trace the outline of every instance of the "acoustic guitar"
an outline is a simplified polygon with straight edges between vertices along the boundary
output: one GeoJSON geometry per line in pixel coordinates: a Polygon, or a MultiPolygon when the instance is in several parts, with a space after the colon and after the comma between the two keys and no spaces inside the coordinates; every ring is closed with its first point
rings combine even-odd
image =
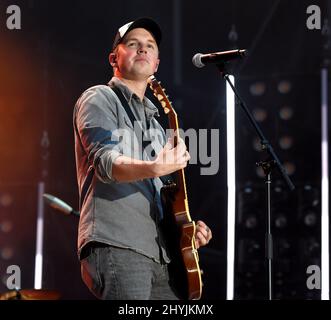
{"type": "MultiPolygon", "coordinates": [[[[171,261],[169,265],[169,271],[174,282],[173,284],[182,299],[200,299],[202,292],[202,288],[201,271],[199,265],[199,258],[195,243],[195,231],[196,227],[190,216],[185,180],[184,169],[181,169],[172,174],[172,179],[165,183],[161,190],[161,194],[164,211],[163,228],[171,261]]],[[[147,80],[155,96],[161,104],[165,113],[168,117],[169,123],[169,128],[175,131],[174,143],[175,147],[179,138],[179,128],[177,115],[163,88],[153,75],[147,80]]]]}

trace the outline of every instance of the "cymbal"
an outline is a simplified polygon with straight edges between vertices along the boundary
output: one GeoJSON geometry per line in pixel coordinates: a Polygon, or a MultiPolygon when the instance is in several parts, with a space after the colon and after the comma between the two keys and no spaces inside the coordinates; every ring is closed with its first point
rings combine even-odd
{"type": "Polygon", "coordinates": [[[14,290],[0,295],[0,300],[59,300],[61,296],[59,292],[51,290],[39,289],[23,289],[21,290],[14,290]]]}

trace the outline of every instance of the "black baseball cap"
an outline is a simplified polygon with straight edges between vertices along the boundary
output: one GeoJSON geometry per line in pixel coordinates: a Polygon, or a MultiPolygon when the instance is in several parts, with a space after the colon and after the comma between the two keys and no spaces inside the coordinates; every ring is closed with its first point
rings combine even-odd
{"type": "Polygon", "coordinates": [[[159,26],[155,21],[150,18],[146,17],[142,17],[128,23],[119,28],[115,37],[112,49],[113,52],[115,48],[116,48],[118,44],[120,44],[126,34],[132,30],[136,28],[143,28],[150,32],[154,38],[159,48],[159,46],[162,38],[162,34],[161,30],[159,26]]]}

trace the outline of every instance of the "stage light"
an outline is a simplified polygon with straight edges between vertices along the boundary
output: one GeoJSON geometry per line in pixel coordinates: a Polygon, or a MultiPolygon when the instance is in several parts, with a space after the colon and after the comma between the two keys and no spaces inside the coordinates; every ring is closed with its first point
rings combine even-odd
{"type": "Polygon", "coordinates": [[[278,277],[280,278],[276,278],[275,283],[277,286],[283,286],[284,282],[283,277],[282,279],[283,275],[281,274],[282,275],[278,277]]]}
{"type": "Polygon", "coordinates": [[[283,80],[279,82],[278,87],[278,91],[282,94],[286,94],[290,92],[292,87],[292,85],[290,81],[286,80],[283,80]]]}
{"type": "Polygon", "coordinates": [[[279,140],[279,145],[283,150],[287,150],[291,148],[293,145],[293,138],[291,136],[285,135],[286,136],[282,136],[279,140]]]}
{"type": "Polygon", "coordinates": [[[261,82],[256,82],[250,85],[250,93],[254,96],[261,96],[265,93],[266,89],[266,87],[265,83],[261,82]]]}
{"type": "Polygon", "coordinates": [[[1,193],[0,200],[0,205],[4,207],[8,207],[13,203],[13,199],[12,195],[6,192],[2,194],[1,193]]]}
{"type": "Polygon", "coordinates": [[[313,207],[315,207],[319,206],[320,202],[320,192],[316,188],[309,184],[305,184],[303,190],[303,195],[302,195],[304,203],[313,207]]]}
{"type": "Polygon", "coordinates": [[[294,163],[292,162],[287,161],[283,163],[283,165],[288,175],[290,176],[294,174],[296,170],[296,167],[294,163]]]}
{"type": "Polygon", "coordinates": [[[252,187],[248,186],[245,186],[243,190],[245,194],[252,194],[253,192],[253,191],[252,187]]]}
{"type": "Polygon", "coordinates": [[[306,258],[317,258],[320,256],[321,252],[321,246],[319,242],[316,238],[312,237],[303,240],[303,251],[306,258]]]}
{"type": "Polygon", "coordinates": [[[279,112],[279,115],[281,119],[286,121],[290,120],[293,116],[294,112],[293,108],[292,108],[288,106],[285,106],[281,108],[279,112]]]}
{"type": "Polygon", "coordinates": [[[283,186],[280,184],[276,184],[279,183],[277,180],[273,189],[274,192],[276,193],[278,200],[283,199],[288,196],[286,192],[284,192],[283,186]]]}
{"type": "MultiPolygon", "coordinates": [[[[282,259],[282,262],[284,258],[290,258],[291,254],[290,255],[291,245],[288,239],[284,237],[277,239],[276,244],[277,259],[282,259]]],[[[285,269],[283,265],[282,268],[279,268],[283,271],[288,270],[286,267],[285,269]]],[[[279,262],[279,261],[280,260],[276,261],[279,262]]],[[[285,266],[288,267],[288,265],[285,266]]]]}
{"type": "Polygon", "coordinates": [[[240,244],[241,257],[243,262],[246,260],[246,261],[250,261],[249,259],[255,259],[260,257],[262,248],[261,247],[260,243],[255,239],[243,239],[240,244]]]}
{"type": "Polygon", "coordinates": [[[1,249],[0,254],[2,259],[5,260],[10,260],[14,255],[14,250],[10,247],[5,247],[1,249]]]}
{"type": "Polygon", "coordinates": [[[35,265],[34,280],[34,289],[42,289],[43,265],[43,248],[44,226],[44,204],[43,195],[45,192],[45,182],[38,182],[38,214],[37,218],[36,237],[35,265]]]}
{"type": "Polygon", "coordinates": [[[318,219],[316,212],[310,209],[309,209],[304,213],[303,220],[304,225],[311,228],[311,227],[315,227],[317,225],[318,219]]]}
{"type": "Polygon", "coordinates": [[[267,118],[267,111],[261,108],[257,108],[252,111],[253,116],[257,122],[261,122],[260,123],[266,120],[267,118]]]}
{"type": "Polygon", "coordinates": [[[13,223],[9,220],[2,220],[4,221],[0,222],[0,231],[4,233],[9,233],[13,228],[13,223]]]}
{"type": "Polygon", "coordinates": [[[260,210],[256,205],[259,200],[259,193],[248,185],[244,186],[238,193],[238,223],[243,230],[253,231],[257,228],[259,224],[260,210]]]}
{"type": "Polygon", "coordinates": [[[288,220],[285,214],[281,213],[276,213],[278,214],[275,214],[274,224],[276,228],[283,229],[287,227],[288,225],[288,220]]]}
{"type": "MultiPolygon", "coordinates": [[[[281,161],[287,173],[293,181],[296,187],[294,193],[289,191],[277,168],[272,171],[271,215],[274,252],[273,268],[274,290],[274,298],[280,297],[286,299],[301,298],[305,299],[307,295],[305,284],[306,277],[305,268],[314,261],[318,265],[323,265],[319,259],[322,247],[320,238],[321,220],[321,193],[318,186],[313,188],[309,183],[304,188],[304,183],[310,180],[316,182],[315,178],[319,171],[319,166],[315,159],[319,156],[314,134],[319,128],[319,119],[315,121],[316,113],[303,108],[308,105],[315,105],[309,94],[315,86],[308,83],[291,76],[285,76],[271,81],[246,81],[248,104],[251,108],[254,119],[261,124],[263,132],[270,141],[281,161]],[[299,155],[305,151],[305,141],[310,144],[312,148],[311,153],[307,153],[302,161],[299,155]],[[298,104],[298,98],[305,94],[306,98],[298,104]],[[278,186],[278,179],[283,182],[278,186]],[[312,119],[306,123],[307,118],[312,119]],[[311,162],[311,166],[306,167],[311,162]]],[[[267,157],[261,147],[260,139],[245,127],[240,132],[246,142],[239,147],[249,149],[252,159],[247,159],[246,154],[239,160],[244,164],[242,178],[238,181],[243,185],[250,178],[252,191],[260,194],[259,199],[250,202],[249,192],[245,197],[239,193],[238,218],[242,217],[238,224],[238,270],[242,270],[238,279],[239,285],[235,295],[247,297],[250,293],[255,299],[261,293],[257,287],[245,285],[245,269],[259,273],[259,281],[265,281],[265,265],[264,242],[266,211],[264,198],[266,193],[263,184],[265,173],[261,167],[255,167],[256,173],[255,177],[251,177],[253,166],[248,167],[247,162],[254,163],[267,157]],[[258,256],[259,248],[253,243],[249,243],[248,238],[259,243],[262,249],[258,256]],[[246,243],[239,246],[241,239],[246,239],[246,243]],[[259,259],[262,265],[256,264],[259,259]]],[[[328,179],[328,174],[324,173],[324,180],[328,179]]],[[[330,162],[324,161],[325,167],[330,162]]],[[[328,138],[327,129],[324,136],[328,138]]],[[[246,278],[252,282],[256,279],[246,278]]],[[[326,218],[329,210],[325,210],[326,218]]],[[[318,300],[318,294],[313,297],[318,300]]],[[[323,119],[330,119],[325,115],[323,119]]],[[[328,191],[324,194],[328,198],[328,191]]],[[[324,227],[329,227],[327,222],[324,227]]]]}
{"type": "Polygon", "coordinates": [[[247,203],[251,203],[254,204],[259,197],[259,193],[250,186],[250,183],[247,183],[242,189],[239,193],[240,197],[240,201],[246,204],[247,206],[247,203]]]}
{"type": "Polygon", "coordinates": [[[7,286],[7,280],[9,276],[8,274],[4,273],[1,275],[1,280],[2,286],[3,284],[6,288],[7,286]]]}
{"type": "Polygon", "coordinates": [[[329,216],[330,212],[329,207],[329,148],[328,144],[329,140],[329,118],[328,114],[329,104],[329,68],[325,65],[321,71],[321,176],[321,226],[321,244],[322,248],[321,253],[322,277],[322,285],[321,296],[322,300],[330,300],[330,282],[329,278],[330,268],[330,255],[329,244],[330,240],[329,221],[329,216]]]}
{"type": "MultiPolygon", "coordinates": [[[[235,137],[235,96],[228,82],[226,84],[226,115],[227,137],[227,292],[226,294],[227,300],[232,300],[234,295],[234,267],[235,245],[235,226],[236,204],[236,170],[235,166],[236,162],[235,151],[236,142],[235,137]]],[[[229,74],[229,79],[235,87],[235,77],[229,74]]]]}
{"type": "Polygon", "coordinates": [[[244,220],[244,225],[246,229],[255,229],[258,225],[258,220],[255,214],[248,214],[246,218],[244,220]]]}
{"type": "Polygon", "coordinates": [[[265,176],[265,174],[263,168],[259,166],[260,167],[256,167],[256,173],[259,178],[264,178],[265,176]]]}

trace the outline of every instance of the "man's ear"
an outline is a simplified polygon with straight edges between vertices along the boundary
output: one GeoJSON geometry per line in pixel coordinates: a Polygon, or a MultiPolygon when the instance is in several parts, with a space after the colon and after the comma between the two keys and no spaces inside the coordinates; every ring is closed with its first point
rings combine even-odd
{"type": "Polygon", "coordinates": [[[117,65],[117,58],[116,53],[112,52],[109,54],[109,62],[112,67],[116,67],[117,65]]]}

